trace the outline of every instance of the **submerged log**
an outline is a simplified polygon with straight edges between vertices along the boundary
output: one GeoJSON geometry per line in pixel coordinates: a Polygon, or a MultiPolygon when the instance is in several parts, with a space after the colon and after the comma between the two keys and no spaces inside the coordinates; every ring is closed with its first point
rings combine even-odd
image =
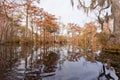
{"type": "Polygon", "coordinates": [[[117,53],[118,54],[119,53],[120,55],[120,50],[116,49],[104,49],[101,51],[106,52],[113,53],[117,53]]]}

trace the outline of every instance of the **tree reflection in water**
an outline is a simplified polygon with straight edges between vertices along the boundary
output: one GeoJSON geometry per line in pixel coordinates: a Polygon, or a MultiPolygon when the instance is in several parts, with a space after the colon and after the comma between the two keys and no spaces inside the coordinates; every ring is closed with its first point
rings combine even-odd
{"type": "MultiPolygon", "coordinates": [[[[70,45],[64,46],[54,45],[54,47],[50,45],[36,47],[28,46],[19,46],[14,45],[10,46],[0,46],[0,79],[3,80],[49,80],[77,80],[75,79],[82,80],[95,80],[99,78],[97,77],[102,77],[104,72],[103,70],[104,69],[102,66],[103,64],[95,60],[99,58],[98,57],[95,53],[90,52],[86,53],[84,53],[84,51],[76,46],[72,46],[70,45]],[[67,68],[64,66],[68,66],[67,68]],[[100,63],[101,65],[97,64],[100,63]],[[102,68],[102,71],[99,70],[101,70],[102,68]],[[87,76],[88,75],[90,76],[87,76]]],[[[101,80],[105,80],[105,77],[104,79],[101,80]]],[[[105,60],[104,57],[103,60],[105,60]]],[[[102,53],[100,56],[101,57],[102,53]]]]}
{"type": "Polygon", "coordinates": [[[117,76],[120,77],[120,53],[106,52],[104,52],[100,54],[100,58],[103,63],[105,63],[109,64],[109,68],[111,69],[115,69],[117,76]]]}

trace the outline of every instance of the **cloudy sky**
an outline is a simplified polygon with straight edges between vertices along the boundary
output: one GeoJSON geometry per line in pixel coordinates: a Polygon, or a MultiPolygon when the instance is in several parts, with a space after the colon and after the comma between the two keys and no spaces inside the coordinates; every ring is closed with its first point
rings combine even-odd
{"type": "Polygon", "coordinates": [[[95,15],[94,17],[93,13],[89,14],[89,16],[86,15],[82,10],[78,10],[78,9],[72,7],[70,1],[71,0],[41,0],[41,2],[39,6],[43,8],[44,8],[44,10],[52,14],[56,15],[56,17],[57,17],[62,21],[60,22],[68,23],[72,22],[71,23],[73,22],[79,24],[81,26],[82,26],[86,23],[90,22],[91,20],[94,21],[95,19],[95,15]]]}

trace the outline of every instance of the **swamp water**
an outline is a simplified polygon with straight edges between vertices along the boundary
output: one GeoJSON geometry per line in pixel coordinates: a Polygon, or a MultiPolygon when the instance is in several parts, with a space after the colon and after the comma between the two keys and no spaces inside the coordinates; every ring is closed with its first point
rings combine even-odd
{"type": "Polygon", "coordinates": [[[55,47],[51,46],[41,46],[37,48],[36,47],[24,46],[13,45],[11,46],[0,46],[0,80],[118,80],[118,79],[120,76],[120,54],[114,54],[102,53],[98,54],[96,51],[96,53],[92,53],[90,52],[85,54],[83,51],[83,50],[78,47],[73,46],[69,45],[61,46],[56,45],[55,47]],[[112,64],[113,67],[111,67],[112,64]]]}

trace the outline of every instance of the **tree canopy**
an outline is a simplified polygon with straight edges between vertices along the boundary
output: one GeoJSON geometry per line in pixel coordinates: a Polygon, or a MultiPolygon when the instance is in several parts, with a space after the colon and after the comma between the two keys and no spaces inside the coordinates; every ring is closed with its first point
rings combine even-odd
{"type": "MultiPolygon", "coordinates": [[[[113,23],[114,27],[114,31],[113,32],[119,33],[120,29],[120,18],[119,20],[120,16],[120,11],[119,13],[120,9],[120,0],[90,0],[89,7],[87,4],[87,7],[85,1],[89,1],[87,0],[78,0],[78,4],[77,7],[78,9],[83,8],[85,13],[89,13],[88,12],[93,10],[97,10],[98,12],[97,17],[98,15],[98,21],[101,25],[101,29],[103,29],[103,23],[105,22],[109,22],[107,21],[111,18],[114,19],[114,25],[113,23]],[[109,7],[111,10],[110,9],[111,13],[112,14],[108,14],[107,10],[106,13],[105,12],[104,10],[108,9],[109,7]],[[104,16],[105,17],[101,17],[102,12],[104,12],[105,13],[104,16]]],[[[73,6],[75,5],[75,0],[71,0],[72,7],[73,6]]]]}

